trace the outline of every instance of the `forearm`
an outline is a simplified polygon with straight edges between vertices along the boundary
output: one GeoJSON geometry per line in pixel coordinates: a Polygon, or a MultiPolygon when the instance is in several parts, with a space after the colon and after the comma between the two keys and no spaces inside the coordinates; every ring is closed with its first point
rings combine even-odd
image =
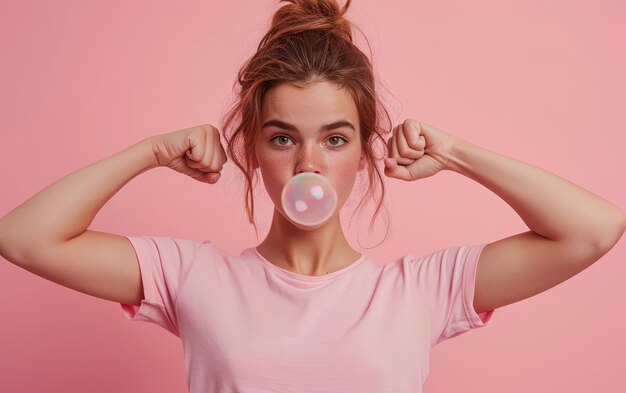
{"type": "Polygon", "coordinates": [[[553,240],[582,241],[590,242],[600,247],[611,247],[617,241],[624,231],[624,214],[614,205],[594,194],[558,176],[532,165],[498,154],[459,138],[455,143],[446,168],[466,176],[478,182],[499,196],[516,211],[528,227],[534,232],[553,240]]]}
{"type": "Polygon", "coordinates": [[[9,247],[17,249],[21,247],[30,247],[68,240],[86,231],[97,213],[107,201],[134,177],[156,166],[150,138],[141,141],[113,155],[91,164],[64,177],[40,191],[0,219],[0,251],[9,247]]]}

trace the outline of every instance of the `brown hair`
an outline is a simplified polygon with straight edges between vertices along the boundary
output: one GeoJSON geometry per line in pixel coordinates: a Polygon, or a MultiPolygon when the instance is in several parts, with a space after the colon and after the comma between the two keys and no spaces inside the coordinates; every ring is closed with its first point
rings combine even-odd
{"type": "MultiPolygon", "coordinates": [[[[383,205],[385,190],[384,182],[375,160],[383,159],[375,155],[375,144],[378,139],[385,155],[388,149],[382,135],[391,132],[392,120],[376,92],[372,65],[369,59],[353,42],[350,22],[343,17],[351,2],[347,0],[342,9],[334,0],[279,0],[291,3],[278,8],[273,17],[271,27],[259,43],[256,53],[244,63],[238,74],[238,79],[234,86],[238,89],[238,97],[226,114],[223,128],[228,147],[228,155],[245,176],[246,194],[246,210],[249,221],[257,229],[254,217],[253,183],[257,180],[255,168],[255,145],[261,125],[262,100],[266,92],[281,83],[285,82],[302,85],[320,81],[332,82],[350,92],[358,111],[363,155],[366,160],[368,179],[367,197],[379,201],[369,226],[372,230],[374,220],[383,205]],[[387,119],[386,127],[380,127],[380,121],[387,119]]],[[[362,198],[358,206],[362,209],[367,198],[362,198]]],[[[365,40],[371,53],[371,48],[366,37],[365,40]]]]}

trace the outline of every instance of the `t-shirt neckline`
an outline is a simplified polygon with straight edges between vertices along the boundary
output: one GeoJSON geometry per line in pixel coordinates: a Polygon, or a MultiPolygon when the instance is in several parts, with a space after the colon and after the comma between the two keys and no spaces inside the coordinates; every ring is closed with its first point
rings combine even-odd
{"type": "Polygon", "coordinates": [[[262,255],[254,246],[249,249],[267,266],[271,269],[287,277],[298,280],[308,282],[318,282],[334,278],[351,270],[362,263],[366,258],[365,254],[361,254],[359,258],[347,266],[334,272],[318,276],[305,275],[289,271],[273,264],[262,255]]]}

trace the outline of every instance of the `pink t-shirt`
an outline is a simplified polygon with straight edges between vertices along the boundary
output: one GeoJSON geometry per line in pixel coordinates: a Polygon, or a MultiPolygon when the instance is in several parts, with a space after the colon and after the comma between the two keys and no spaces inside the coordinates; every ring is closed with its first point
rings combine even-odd
{"type": "Polygon", "coordinates": [[[293,273],[274,265],[262,257],[254,247],[245,249],[239,256],[233,256],[221,250],[211,241],[200,242],[169,237],[128,237],[138,256],[145,297],[140,306],[121,304],[125,316],[131,320],[153,322],[182,339],[188,387],[191,393],[350,392],[377,392],[410,393],[420,392],[429,370],[429,350],[437,343],[488,324],[494,311],[476,314],[472,304],[477,263],[484,244],[446,248],[418,258],[406,255],[379,266],[364,255],[347,267],[323,276],[310,276],[293,273]]]}

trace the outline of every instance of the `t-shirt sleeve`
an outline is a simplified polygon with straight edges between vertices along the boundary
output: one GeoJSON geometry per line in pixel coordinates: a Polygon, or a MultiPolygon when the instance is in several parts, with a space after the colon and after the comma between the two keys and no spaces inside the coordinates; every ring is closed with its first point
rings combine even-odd
{"type": "Polygon", "coordinates": [[[443,341],[454,337],[473,329],[483,327],[489,324],[495,310],[491,310],[477,314],[473,306],[476,277],[476,273],[480,255],[486,244],[477,244],[475,245],[465,245],[438,250],[428,255],[418,258],[412,265],[415,270],[417,280],[420,291],[428,301],[428,305],[431,334],[431,345],[433,346],[443,341]]]}
{"type": "Polygon", "coordinates": [[[142,237],[126,236],[134,248],[138,261],[143,285],[144,297],[139,306],[120,303],[124,315],[127,319],[135,321],[145,321],[154,323],[180,338],[176,312],[176,302],[181,284],[195,258],[196,251],[201,243],[190,240],[177,239],[172,237],[152,237],[146,236],[142,237]]]}

